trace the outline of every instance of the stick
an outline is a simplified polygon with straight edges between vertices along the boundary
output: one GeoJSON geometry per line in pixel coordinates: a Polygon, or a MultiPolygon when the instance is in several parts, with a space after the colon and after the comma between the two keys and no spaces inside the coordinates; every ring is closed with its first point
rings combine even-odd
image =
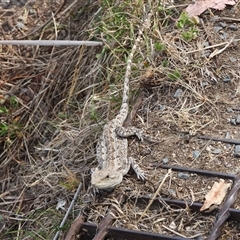
{"type": "Polygon", "coordinates": [[[170,168],[162,181],[159,186],[153,197],[151,199],[144,211],[141,215],[138,221],[139,221],[141,220],[143,216],[152,204],[154,200],[159,193],[162,187],[162,186],[168,177],[171,175],[172,171],[170,168]]]}

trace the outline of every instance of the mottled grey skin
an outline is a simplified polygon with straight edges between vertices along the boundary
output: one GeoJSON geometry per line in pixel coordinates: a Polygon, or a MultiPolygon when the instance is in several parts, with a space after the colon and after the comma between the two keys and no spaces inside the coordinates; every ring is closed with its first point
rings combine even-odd
{"type": "Polygon", "coordinates": [[[91,182],[92,186],[98,189],[111,189],[115,187],[122,182],[123,176],[127,174],[131,165],[136,173],[138,178],[145,179],[144,172],[140,168],[133,158],[128,158],[128,142],[126,137],[132,135],[136,135],[142,140],[141,131],[135,128],[134,127],[132,132],[131,129],[127,129],[125,133],[125,128],[123,128],[123,124],[127,117],[129,109],[129,79],[131,72],[131,68],[133,56],[136,50],[137,46],[141,39],[142,33],[145,25],[139,30],[139,35],[134,44],[127,63],[127,67],[124,82],[123,96],[121,108],[118,115],[108,123],[104,126],[103,133],[98,142],[97,147],[97,159],[99,164],[97,168],[93,169],[91,177],[91,182]]]}

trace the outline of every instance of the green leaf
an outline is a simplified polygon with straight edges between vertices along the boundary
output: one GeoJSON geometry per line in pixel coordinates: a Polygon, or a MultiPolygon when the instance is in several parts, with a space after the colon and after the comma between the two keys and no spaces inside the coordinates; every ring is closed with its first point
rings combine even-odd
{"type": "Polygon", "coordinates": [[[179,79],[181,76],[178,70],[176,70],[172,73],[169,73],[168,76],[170,79],[175,80],[179,79]]]}
{"type": "Polygon", "coordinates": [[[155,43],[155,49],[159,51],[162,51],[166,50],[166,45],[162,43],[155,43]]]}

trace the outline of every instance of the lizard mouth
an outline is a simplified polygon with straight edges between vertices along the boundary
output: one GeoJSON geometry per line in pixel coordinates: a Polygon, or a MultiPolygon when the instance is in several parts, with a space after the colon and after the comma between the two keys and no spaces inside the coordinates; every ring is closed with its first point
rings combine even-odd
{"type": "Polygon", "coordinates": [[[92,184],[93,186],[94,187],[98,189],[109,191],[111,191],[120,183],[116,183],[108,184],[110,183],[106,184],[102,183],[101,185],[101,183],[95,184],[94,183],[92,184]]]}
{"type": "Polygon", "coordinates": [[[117,181],[110,181],[112,182],[108,181],[96,182],[92,182],[92,186],[98,189],[102,190],[111,191],[119,184],[120,184],[122,180],[120,179],[117,181]]]}

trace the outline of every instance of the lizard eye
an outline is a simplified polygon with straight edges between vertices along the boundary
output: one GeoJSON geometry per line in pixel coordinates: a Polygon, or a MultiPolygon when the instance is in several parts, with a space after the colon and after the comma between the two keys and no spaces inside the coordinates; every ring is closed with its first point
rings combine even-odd
{"type": "Polygon", "coordinates": [[[110,174],[106,175],[106,179],[109,179],[109,175],[110,174]]]}

